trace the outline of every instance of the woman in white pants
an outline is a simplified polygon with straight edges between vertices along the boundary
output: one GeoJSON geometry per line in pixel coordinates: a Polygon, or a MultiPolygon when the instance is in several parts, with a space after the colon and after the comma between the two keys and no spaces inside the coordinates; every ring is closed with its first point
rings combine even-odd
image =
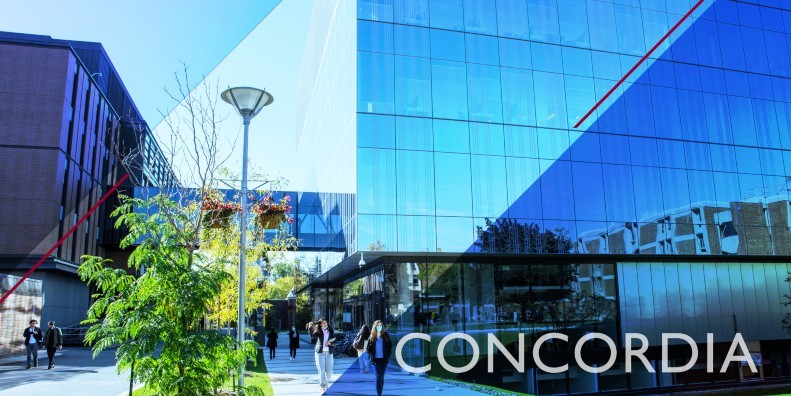
{"type": "Polygon", "coordinates": [[[329,325],[326,319],[322,318],[317,323],[309,322],[308,326],[312,339],[316,340],[315,351],[315,359],[319,377],[319,384],[323,392],[327,390],[332,376],[332,371],[334,362],[333,353],[335,337],[333,329],[329,325]]]}

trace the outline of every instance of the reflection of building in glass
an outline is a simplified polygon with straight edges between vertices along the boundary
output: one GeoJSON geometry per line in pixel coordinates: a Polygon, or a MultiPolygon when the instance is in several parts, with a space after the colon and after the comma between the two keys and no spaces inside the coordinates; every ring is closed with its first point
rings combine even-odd
{"type": "MultiPolygon", "coordinates": [[[[531,394],[597,393],[791,375],[791,342],[782,327],[791,242],[787,180],[791,173],[791,61],[785,24],[789,10],[753,2],[707,1],[578,128],[572,127],[692,6],[686,1],[612,2],[593,0],[358,0],[351,2],[336,0],[316,5],[298,97],[299,163],[311,164],[314,184],[301,190],[349,194],[339,207],[346,251],[336,262],[322,262],[322,271],[304,291],[313,294],[316,313],[332,317],[337,327],[350,330],[376,319],[386,320],[396,338],[416,330],[437,336],[460,330],[482,341],[488,331],[496,334],[511,349],[520,331],[530,343],[546,331],[562,331],[573,340],[592,330],[610,334],[623,349],[625,332],[642,332],[657,346],[662,332],[685,332],[702,345],[708,332],[715,333],[715,365],[721,362],[737,329],[766,363],[757,375],[733,366],[723,374],[708,374],[696,368],[686,373],[625,372],[622,357],[614,369],[594,376],[573,365],[563,374],[542,373],[528,355],[527,372],[518,374],[501,355],[494,375],[459,374],[458,379],[531,394]],[[358,267],[362,253],[367,265],[358,267]]],[[[436,343],[406,347],[414,366],[436,361],[436,343]]],[[[557,342],[546,346],[546,362],[559,365],[568,361],[568,344],[557,342]]],[[[471,347],[460,341],[446,346],[457,367],[470,361],[471,347]]],[[[583,349],[587,364],[604,364],[603,345],[592,343],[583,349]]],[[[682,366],[690,352],[673,345],[670,365],[682,366]]],[[[661,366],[658,346],[646,354],[654,368],[661,366]]],[[[486,361],[478,361],[475,369],[485,372],[486,361]]],[[[431,375],[450,375],[435,369],[431,375]]]]}
{"type": "Polygon", "coordinates": [[[580,234],[576,243],[577,253],[594,254],[673,254],[696,255],[787,255],[791,254],[789,243],[791,239],[791,222],[789,216],[789,207],[791,203],[787,195],[769,197],[763,202],[735,202],[725,205],[707,202],[663,216],[651,222],[635,223],[628,223],[600,230],[593,230],[580,234]]]}

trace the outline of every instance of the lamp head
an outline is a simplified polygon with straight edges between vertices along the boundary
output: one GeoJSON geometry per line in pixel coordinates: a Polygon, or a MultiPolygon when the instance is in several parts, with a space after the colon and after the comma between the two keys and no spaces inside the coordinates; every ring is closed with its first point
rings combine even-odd
{"type": "Polygon", "coordinates": [[[259,113],[263,107],[273,103],[273,96],[264,90],[250,87],[235,87],[227,89],[221,93],[221,98],[226,102],[234,106],[240,115],[247,120],[251,119],[259,113]]]}
{"type": "Polygon", "coordinates": [[[361,269],[365,267],[366,263],[364,259],[364,254],[365,253],[361,252],[361,257],[359,263],[359,268],[361,269]]]}

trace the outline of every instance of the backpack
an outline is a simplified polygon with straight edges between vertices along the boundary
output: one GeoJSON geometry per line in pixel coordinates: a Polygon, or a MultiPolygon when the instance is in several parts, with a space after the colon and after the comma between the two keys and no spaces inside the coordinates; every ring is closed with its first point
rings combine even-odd
{"type": "Polygon", "coordinates": [[[364,340],[361,334],[358,333],[354,340],[352,345],[354,349],[361,350],[364,348],[364,340]]]}

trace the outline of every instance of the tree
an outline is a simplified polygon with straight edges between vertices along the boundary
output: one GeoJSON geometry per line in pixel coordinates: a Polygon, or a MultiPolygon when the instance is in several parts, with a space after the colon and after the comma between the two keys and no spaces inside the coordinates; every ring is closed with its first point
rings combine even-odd
{"type": "MultiPolygon", "coordinates": [[[[207,228],[204,219],[208,212],[204,207],[229,156],[221,155],[222,139],[218,128],[223,118],[215,111],[219,92],[206,80],[198,87],[189,84],[185,65],[183,78],[176,74],[177,90],[166,92],[176,103],[174,111],[165,116],[164,124],[171,132],[162,147],[166,162],[179,181],[145,197],[120,196],[120,204],[111,216],[117,218],[116,227],[128,231],[119,247],[132,251],[127,264],[141,276],[136,277],[125,271],[111,268],[108,260],[98,257],[86,256],[78,274],[95,289],[94,301],[88,312],[86,342],[93,345],[94,355],[115,344],[118,372],[134,367],[133,380],[145,383],[148,390],[160,395],[200,395],[215,394],[234,376],[238,376],[245,361],[256,356],[256,344],[250,340],[239,345],[233,336],[204,328],[204,320],[217,304],[231,306],[235,314],[237,298],[228,291],[235,290],[238,261],[238,228],[231,227],[224,231],[207,228]]],[[[127,150],[122,144],[113,148],[128,173],[140,176],[145,174],[143,167],[153,161],[144,157],[149,150],[127,150]]],[[[137,147],[144,147],[152,132],[138,122],[137,147]]],[[[258,300],[256,282],[249,282],[248,297],[252,304],[245,307],[250,312],[258,300]]],[[[265,246],[250,251],[253,256],[282,246],[269,241],[265,246]]],[[[255,279],[261,278],[256,267],[250,266],[246,276],[255,279]]],[[[262,393],[259,389],[248,388],[238,390],[247,395],[262,393]]],[[[144,176],[133,179],[135,185],[146,185],[144,176]]]]}
{"type": "MultiPolygon", "coordinates": [[[[209,307],[219,294],[221,285],[230,278],[227,272],[211,264],[197,251],[196,205],[185,207],[161,194],[147,200],[121,196],[121,205],[112,214],[118,218],[116,226],[124,225],[130,231],[120,244],[123,249],[137,244],[129,259],[130,267],[144,272],[139,278],[106,265],[109,260],[87,255],[79,270],[80,277],[97,289],[85,323],[92,324],[85,336],[86,342],[93,344],[94,356],[106,348],[117,345],[118,371],[128,369],[135,364],[134,379],[145,383],[148,390],[161,395],[200,395],[213,394],[229,380],[232,372],[237,374],[245,359],[256,357],[256,344],[249,340],[237,348],[234,338],[214,331],[201,330],[201,322],[209,307]]],[[[246,394],[253,394],[257,391],[250,388],[246,394]]]]}
{"type": "Polygon", "coordinates": [[[568,232],[565,228],[547,229],[543,230],[535,223],[521,223],[514,219],[506,218],[500,218],[494,221],[487,218],[484,226],[477,226],[477,232],[478,240],[473,244],[482,252],[513,253],[571,253],[573,246],[573,242],[568,236],[568,232]]]}

